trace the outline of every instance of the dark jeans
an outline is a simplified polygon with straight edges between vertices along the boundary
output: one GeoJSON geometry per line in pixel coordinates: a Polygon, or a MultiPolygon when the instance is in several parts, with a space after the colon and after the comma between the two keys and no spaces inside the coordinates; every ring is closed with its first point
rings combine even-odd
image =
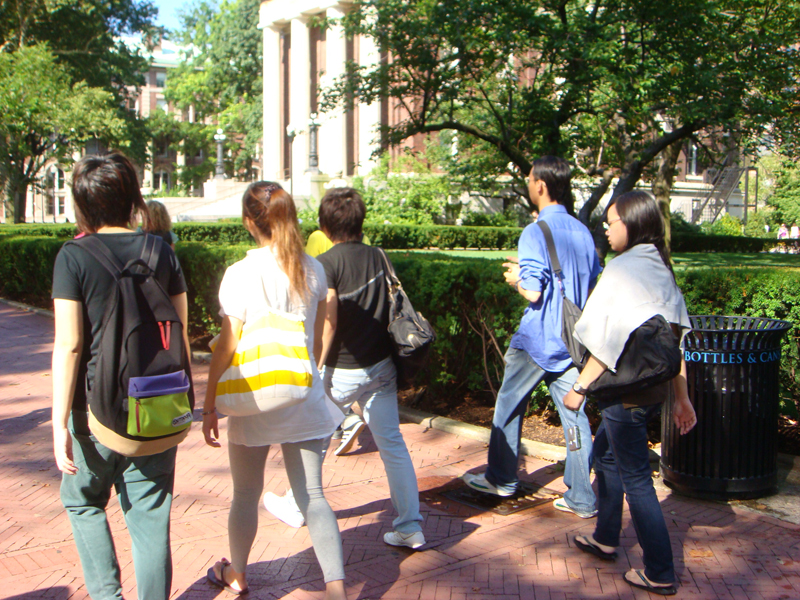
{"type": "Polygon", "coordinates": [[[675,579],[672,553],[668,531],[653,484],[649,460],[646,424],[660,412],[661,404],[627,409],[620,403],[602,409],[602,422],[594,440],[594,464],[598,486],[598,509],[597,522],[594,538],[600,544],[615,547],[619,545],[622,515],[623,493],[626,497],[639,543],[643,551],[646,577],[654,583],[673,583],[675,579]]]}
{"type": "Polygon", "coordinates": [[[140,600],[167,600],[171,591],[172,567],[169,533],[169,524],[177,447],[152,456],[129,458],[115,452],[100,444],[93,435],[75,432],[85,428],[74,426],[70,418],[70,427],[73,438],[73,454],[78,474],[62,476],[61,499],[70,520],[83,571],[86,588],[93,600],[122,599],[119,567],[105,510],[110,499],[112,486],[116,490],[131,539],[138,596],[140,600]]]}

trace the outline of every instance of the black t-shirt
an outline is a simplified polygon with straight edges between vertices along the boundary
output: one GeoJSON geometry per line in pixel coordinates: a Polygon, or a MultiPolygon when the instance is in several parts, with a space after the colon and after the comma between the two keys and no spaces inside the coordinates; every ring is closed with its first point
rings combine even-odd
{"type": "Polygon", "coordinates": [[[336,330],[333,345],[326,360],[326,366],[350,369],[365,368],[377,363],[391,355],[392,347],[388,332],[389,304],[383,259],[379,249],[359,242],[336,243],[331,249],[317,257],[324,267],[329,289],[335,289],[339,299],[336,330]]]}
{"type": "MultiPolygon", "coordinates": [[[[87,251],[74,245],[65,245],[59,252],[55,261],[52,297],[56,299],[65,299],[82,302],[83,308],[84,346],[79,370],[80,374],[86,373],[90,384],[93,380],[100,341],[100,332],[103,316],[115,285],[114,277],[87,251]]],[[[156,269],[156,278],[170,297],[188,291],[179,263],[173,251],[167,244],[163,244],[156,269]]],[[[142,232],[112,234],[95,234],[123,264],[140,257],[146,235],[142,232]]],[[[85,385],[83,379],[79,377],[73,402],[73,410],[86,410],[85,385]]]]}

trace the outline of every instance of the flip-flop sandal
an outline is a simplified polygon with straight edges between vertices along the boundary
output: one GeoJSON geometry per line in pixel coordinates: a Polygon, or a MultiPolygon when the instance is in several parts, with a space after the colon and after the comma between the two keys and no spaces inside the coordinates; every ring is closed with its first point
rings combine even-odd
{"type": "Polygon", "coordinates": [[[240,590],[234,588],[224,581],[224,568],[232,564],[224,558],[218,561],[221,566],[221,570],[219,578],[214,571],[214,567],[209,568],[207,572],[207,579],[209,583],[230,593],[236,595],[244,595],[249,593],[249,588],[247,588],[240,590]]]}
{"type": "Polygon", "coordinates": [[[678,592],[674,585],[664,586],[653,585],[649,580],[648,582],[641,569],[634,569],[623,575],[623,579],[630,585],[637,588],[642,589],[655,594],[665,596],[674,595],[678,592]],[[638,578],[638,580],[632,580],[628,578],[629,573],[634,573],[638,578]]]}
{"type": "Polygon", "coordinates": [[[587,538],[584,536],[575,536],[574,541],[575,545],[582,551],[595,556],[600,559],[606,561],[614,561],[617,557],[617,552],[615,551],[609,553],[604,551],[593,543],[587,538]]]}

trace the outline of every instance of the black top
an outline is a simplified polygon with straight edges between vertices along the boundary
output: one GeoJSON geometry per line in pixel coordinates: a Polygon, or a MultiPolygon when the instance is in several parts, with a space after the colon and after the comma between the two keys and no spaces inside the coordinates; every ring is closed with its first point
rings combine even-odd
{"type": "MultiPolygon", "coordinates": [[[[116,284],[111,273],[88,252],[74,245],[66,245],[60,250],[55,261],[52,298],[80,301],[83,306],[84,348],[78,373],[87,373],[90,384],[93,380],[101,336],[100,328],[107,304],[116,284]]],[[[170,247],[164,243],[156,269],[156,278],[170,297],[187,291],[186,283],[178,260],[170,247]]],[[[140,257],[144,244],[145,236],[143,232],[113,234],[93,234],[101,241],[125,264],[140,257]]],[[[85,383],[79,378],[73,402],[73,410],[86,410],[85,383]]]]}
{"type": "Polygon", "coordinates": [[[317,257],[324,267],[329,289],[335,289],[339,299],[336,330],[333,343],[325,364],[333,368],[355,369],[369,367],[389,357],[392,351],[391,341],[387,330],[389,315],[389,300],[385,278],[383,258],[379,249],[359,242],[345,242],[334,245],[331,249],[317,257]]]}

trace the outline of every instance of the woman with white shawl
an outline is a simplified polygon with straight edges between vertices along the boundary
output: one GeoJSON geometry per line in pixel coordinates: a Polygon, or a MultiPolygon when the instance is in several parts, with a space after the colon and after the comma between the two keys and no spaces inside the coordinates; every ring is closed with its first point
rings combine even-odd
{"type": "MultiPolygon", "coordinates": [[[[649,461],[647,423],[660,412],[662,402],[671,400],[675,425],[683,435],[696,425],[696,416],[688,395],[684,362],[680,374],[669,382],[649,388],[643,392],[598,403],[603,419],[594,440],[594,463],[598,484],[598,517],[594,534],[575,536],[575,544],[579,549],[605,560],[615,560],[620,537],[623,496],[626,497],[639,542],[643,550],[644,569],[632,569],[623,576],[630,585],[661,595],[676,594],[674,566],[668,531],[653,484],[649,461]]],[[[564,399],[565,407],[577,410],[585,400],[586,390],[605,370],[615,371],[628,338],[638,327],[657,314],[663,316],[680,338],[691,328],[683,296],[676,284],[665,239],[665,227],[657,202],[649,192],[635,191],[624,194],[612,201],[604,227],[612,250],[621,254],[610,262],[589,299],[573,334],[591,354],[573,389],[564,399]]]]}

